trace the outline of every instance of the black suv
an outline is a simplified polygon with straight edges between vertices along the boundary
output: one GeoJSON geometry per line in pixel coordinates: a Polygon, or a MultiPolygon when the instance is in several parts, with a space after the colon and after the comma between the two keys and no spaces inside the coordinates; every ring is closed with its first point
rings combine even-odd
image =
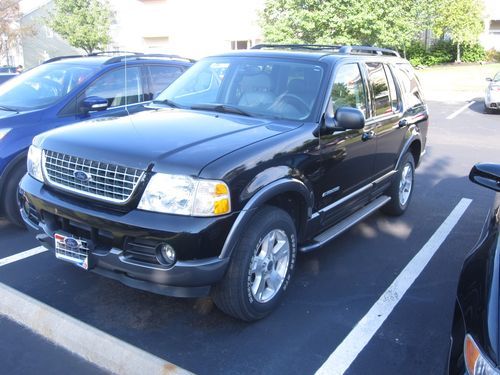
{"type": "Polygon", "coordinates": [[[157,109],[128,117],[93,121],[51,131],[35,137],[28,156],[28,174],[20,183],[20,202],[23,218],[44,245],[54,250],[57,257],[130,286],[169,296],[194,297],[210,294],[219,308],[230,315],[248,321],[262,318],[275,307],[288,285],[295,265],[297,252],[314,251],[379,208],[392,215],[400,215],[408,208],[413,189],[414,171],[425,150],[428,114],[419,84],[409,63],[393,51],[369,47],[300,45],[260,45],[253,49],[205,58],[197,63],[163,92],[152,105],[157,109]]]}

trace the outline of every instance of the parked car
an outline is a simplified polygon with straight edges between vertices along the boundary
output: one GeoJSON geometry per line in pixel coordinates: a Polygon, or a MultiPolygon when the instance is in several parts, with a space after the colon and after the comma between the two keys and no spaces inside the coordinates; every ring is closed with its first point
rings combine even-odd
{"type": "MultiPolygon", "coordinates": [[[[500,217],[500,194],[496,194],[496,199],[492,209],[486,218],[479,241],[472,250],[465,260],[459,279],[451,339],[451,347],[449,359],[449,374],[467,374],[471,375],[488,374],[500,374],[500,340],[499,310],[500,294],[500,239],[499,235],[500,217]]],[[[472,168],[469,178],[475,183],[500,193],[500,164],[478,164],[472,168]]]]}
{"type": "Polygon", "coordinates": [[[297,46],[262,45],[250,50],[209,57],[198,62],[153,101],[158,110],[139,113],[129,118],[92,121],[45,133],[35,138],[28,157],[28,175],[21,181],[20,196],[23,218],[44,245],[54,250],[56,257],[133,287],[171,296],[194,297],[211,294],[218,307],[229,315],[248,321],[264,317],[276,307],[289,283],[298,251],[307,252],[317,249],[381,207],[389,214],[400,215],[407,209],[413,192],[414,172],[425,150],[428,116],[419,83],[410,64],[394,51],[371,47],[301,45],[297,46]]]}
{"type": "Polygon", "coordinates": [[[1,84],[18,75],[17,73],[0,73],[0,84],[1,84]]]}
{"type": "Polygon", "coordinates": [[[489,83],[485,92],[484,107],[486,113],[490,113],[494,111],[500,111],[500,71],[492,78],[486,78],[489,83]]]}
{"type": "Polygon", "coordinates": [[[0,69],[0,74],[13,73],[17,73],[17,68],[13,66],[1,66],[0,69]]]}
{"type": "Polygon", "coordinates": [[[139,111],[174,80],[193,64],[190,60],[169,55],[113,54],[100,53],[89,56],[57,57],[10,80],[0,86],[0,208],[8,219],[19,226],[23,224],[17,207],[16,192],[20,180],[26,171],[26,156],[33,137],[41,132],[85,119],[107,116],[122,116],[139,111]]]}

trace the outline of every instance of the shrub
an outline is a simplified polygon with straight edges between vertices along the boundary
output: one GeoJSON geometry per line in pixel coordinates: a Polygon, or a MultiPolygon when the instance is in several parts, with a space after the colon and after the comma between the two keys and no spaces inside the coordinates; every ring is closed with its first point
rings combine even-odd
{"type": "Polygon", "coordinates": [[[476,62],[485,61],[487,58],[485,49],[480,45],[478,43],[474,43],[476,44],[464,45],[462,47],[461,60],[464,62],[476,62]]]}

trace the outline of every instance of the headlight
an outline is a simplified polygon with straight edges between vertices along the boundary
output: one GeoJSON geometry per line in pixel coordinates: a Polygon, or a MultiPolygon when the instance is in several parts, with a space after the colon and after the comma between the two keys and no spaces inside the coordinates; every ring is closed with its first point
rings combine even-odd
{"type": "Polygon", "coordinates": [[[0,140],[4,138],[12,129],[10,128],[0,128],[0,140]]]}
{"type": "Polygon", "coordinates": [[[43,182],[42,163],[42,150],[32,144],[29,149],[27,161],[27,168],[28,174],[39,181],[43,182]]]}
{"type": "Polygon", "coordinates": [[[464,343],[464,355],[466,367],[469,375],[496,375],[500,374],[500,372],[493,366],[488,358],[481,351],[470,335],[466,335],[464,343]]]}
{"type": "Polygon", "coordinates": [[[198,179],[186,176],[172,175],[157,173],[151,178],[139,203],[138,208],[144,210],[173,214],[197,216],[216,216],[228,213],[231,211],[229,190],[226,184],[221,181],[206,180],[198,179]]]}

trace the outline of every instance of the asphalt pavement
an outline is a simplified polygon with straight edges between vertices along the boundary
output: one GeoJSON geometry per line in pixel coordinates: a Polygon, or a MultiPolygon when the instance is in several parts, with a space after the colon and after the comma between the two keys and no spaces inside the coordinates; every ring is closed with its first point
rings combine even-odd
{"type": "MultiPolygon", "coordinates": [[[[403,216],[395,218],[376,213],[318,251],[299,256],[297,270],[280,307],[269,317],[252,324],[242,323],[219,312],[209,299],[174,299],[136,290],[56,260],[48,251],[0,267],[0,282],[86,324],[196,374],[313,374],[324,365],[345,339],[358,330],[361,321],[415,256],[424,249],[443,222],[464,198],[472,200],[421,273],[413,275],[416,279],[406,292],[391,297],[394,307],[373,334],[362,336],[366,343],[348,364],[346,374],[442,374],[445,370],[457,279],[465,256],[478,239],[484,220],[493,201],[493,193],[469,182],[467,176],[471,167],[479,161],[500,162],[500,114],[489,115],[482,113],[482,100],[478,99],[466,107],[464,102],[428,102],[431,114],[427,152],[417,172],[415,190],[409,209],[403,216]],[[453,118],[447,119],[460,108],[465,108],[453,118]]],[[[101,363],[89,363],[11,321],[0,319],[0,363],[10,374],[61,373],[68,370],[77,373],[96,373],[101,363]],[[25,366],[25,360],[32,360],[37,366],[25,366]]],[[[38,246],[31,235],[0,220],[0,260],[38,246]]]]}

